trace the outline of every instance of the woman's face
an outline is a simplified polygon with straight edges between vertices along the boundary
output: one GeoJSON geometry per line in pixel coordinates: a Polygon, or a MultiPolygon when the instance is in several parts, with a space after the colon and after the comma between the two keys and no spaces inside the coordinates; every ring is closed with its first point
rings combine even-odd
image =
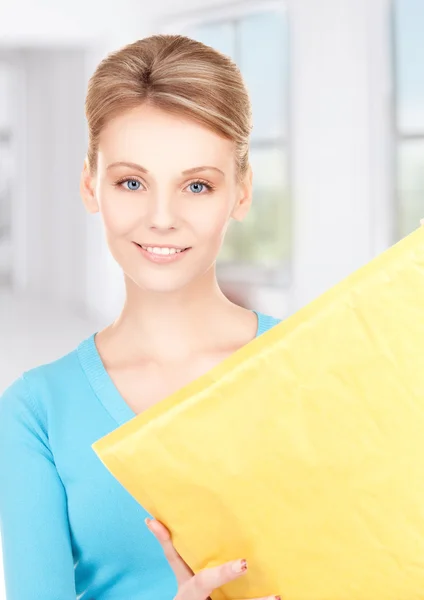
{"type": "Polygon", "coordinates": [[[100,211],[110,251],[125,273],[141,288],[153,291],[170,291],[182,288],[209,270],[214,264],[230,219],[242,220],[250,207],[252,182],[250,170],[243,184],[237,186],[233,142],[223,138],[199,124],[148,105],[143,105],[111,120],[103,130],[99,142],[97,175],[91,177],[85,162],[81,182],[81,192],[88,212],[100,211]]]}

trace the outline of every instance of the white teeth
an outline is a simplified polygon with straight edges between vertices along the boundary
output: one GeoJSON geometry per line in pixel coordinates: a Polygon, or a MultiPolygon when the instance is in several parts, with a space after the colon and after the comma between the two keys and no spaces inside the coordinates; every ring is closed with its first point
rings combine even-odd
{"type": "Polygon", "coordinates": [[[172,255],[176,253],[182,252],[182,250],[181,249],[171,248],[166,248],[152,247],[140,246],[145,250],[146,250],[150,253],[152,253],[160,255],[172,255]]]}

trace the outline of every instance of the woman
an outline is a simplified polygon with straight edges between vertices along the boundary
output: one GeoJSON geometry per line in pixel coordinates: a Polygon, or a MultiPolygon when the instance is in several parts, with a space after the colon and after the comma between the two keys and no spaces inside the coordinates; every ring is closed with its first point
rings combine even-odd
{"type": "Polygon", "coordinates": [[[242,556],[229,564],[194,575],[175,551],[166,528],[158,522],[144,523],[148,514],[109,473],[92,450],[91,444],[197,377],[277,323],[275,318],[248,310],[228,300],[216,282],[215,262],[230,220],[243,220],[249,210],[252,194],[252,174],[248,156],[251,115],[250,102],[240,72],[229,58],[198,42],[182,36],[157,35],[134,42],[104,58],[90,79],[86,101],[89,146],[81,178],[81,195],[88,213],[100,213],[109,249],[124,273],[126,296],[121,313],[113,323],[81,342],[74,350],[52,362],[27,371],[7,388],[0,400],[0,517],[7,600],[179,600],[204,600],[217,587],[243,574],[247,570],[242,556]]]}

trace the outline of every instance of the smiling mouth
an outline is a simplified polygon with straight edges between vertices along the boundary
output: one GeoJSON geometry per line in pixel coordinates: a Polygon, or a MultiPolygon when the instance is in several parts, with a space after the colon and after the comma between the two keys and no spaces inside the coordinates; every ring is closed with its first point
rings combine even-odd
{"type": "Polygon", "coordinates": [[[182,253],[190,249],[190,247],[182,248],[184,247],[175,247],[171,246],[167,247],[151,246],[142,245],[135,242],[137,246],[138,246],[147,252],[154,255],[163,256],[178,254],[182,253]]]}

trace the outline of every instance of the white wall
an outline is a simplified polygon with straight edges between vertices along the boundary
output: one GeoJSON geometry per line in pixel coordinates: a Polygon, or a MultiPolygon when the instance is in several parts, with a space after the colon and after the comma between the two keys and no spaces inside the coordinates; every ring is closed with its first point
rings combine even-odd
{"type": "MultiPolygon", "coordinates": [[[[8,188],[9,170],[12,162],[9,155],[10,141],[6,142],[2,139],[0,153],[0,286],[6,284],[10,281],[12,270],[12,249],[10,235],[7,233],[11,226],[11,208],[7,190],[8,188]]],[[[2,138],[11,135],[12,93],[13,70],[10,64],[0,51],[0,137],[2,138]]]]}
{"type": "Polygon", "coordinates": [[[83,234],[84,214],[79,196],[78,177],[85,147],[84,141],[83,104],[85,91],[81,74],[84,67],[85,55],[81,50],[58,48],[54,50],[37,48],[15,51],[13,62],[17,69],[15,125],[18,135],[15,151],[17,160],[14,191],[15,224],[13,231],[15,270],[15,286],[36,296],[54,298],[61,302],[74,306],[84,302],[82,268],[85,250],[85,238],[83,234]]]}
{"type": "Polygon", "coordinates": [[[87,44],[91,45],[93,41],[103,39],[107,42],[115,37],[117,31],[123,32],[127,31],[130,37],[135,33],[132,29],[135,23],[134,16],[141,25],[144,21],[150,19],[150,8],[143,2],[139,3],[134,0],[120,0],[120,2],[105,2],[101,0],[90,0],[86,2],[82,0],[63,0],[59,2],[52,0],[2,0],[0,7],[0,45],[6,47],[27,47],[27,48],[60,46],[64,44],[80,45],[87,44]]]}
{"type": "Polygon", "coordinates": [[[292,49],[292,78],[291,99],[292,121],[292,169],[295,224],[293,309],[298,308],[368,261],[391,243],[390,140],[391,115],[388,40],[388,0],[293,0],[291,4],[292,49]]]}

